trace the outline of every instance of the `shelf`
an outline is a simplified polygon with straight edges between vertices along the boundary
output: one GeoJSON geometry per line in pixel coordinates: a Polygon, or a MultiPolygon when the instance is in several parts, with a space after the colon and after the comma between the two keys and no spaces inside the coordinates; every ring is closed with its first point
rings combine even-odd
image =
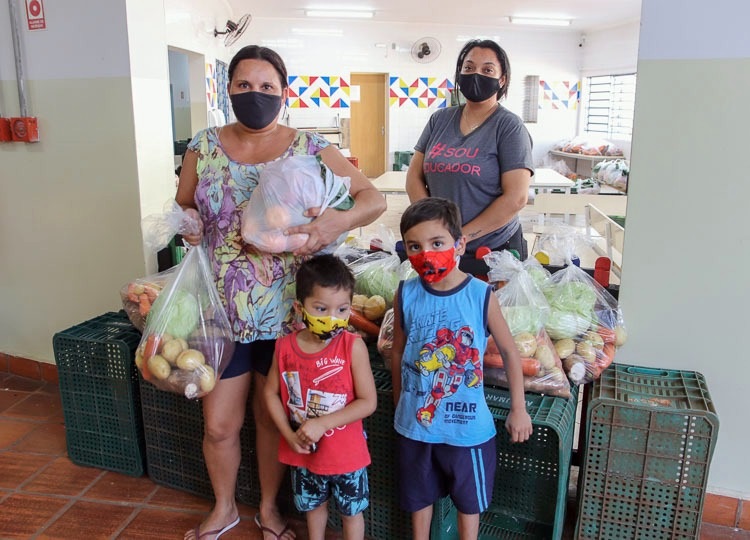
{"type": "Polygon", "coordinates": [[[620,159],[625,159],[623,155],[615,156],[587,155],[575,153],[570,153],[557,150],[550,150],[549,153],[553,155],[570,158],[590,161],[594,162],[595,161],[609,160],[620,159]]]}

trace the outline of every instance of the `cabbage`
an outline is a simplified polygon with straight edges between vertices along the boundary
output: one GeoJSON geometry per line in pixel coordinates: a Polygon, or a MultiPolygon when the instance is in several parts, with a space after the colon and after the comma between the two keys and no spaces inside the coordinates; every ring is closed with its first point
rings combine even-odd
{"type": "Polygon", "coordinates": [[[591,326],[591,316],[586,317],[574,312],[560,310],[553,308],[545,324],[545,328],[550,338],[555,340],[569,338],[573,338],[585,332],[591,326]]]}
{"type": "Polygon", "coordinates": [[[547,314],[548,310],[530,306],[501,306],[502,313],[509,327],[511,334],[515,336],[521,333],[529,333],[536,336],[543,326],[544,318],[547,314]]]}
{"type": "Polygon", "coordinates": [[[570,282],[560,283],[554,286],[545,288],[544,293],[551,307],[558,310],[566,312],[574,312],[581,315],[588,316],[593,311],[597,298],[596,292],[592,286],[586,283],[578,281],[572,281],[570,282]]]}
{"type": "Polygon", "coordinates": [[[200,307],[194,295],[182,290],[178,290],[171,294],[165,295],[163,294],[159,295],[153,305],[149,315],[149,322],[153,317],[155,321],[165,320],[166,324],[164,332],[175,338],[187,338],[197,326],[200,318],[200,307]]]}
{"type": "Polygon", "coordinates": [[[355,292],[359,294],[364,294],[368,296],[378,295],[384,298],[389,306],[392,304],[392,300],[396,292],[400,280],[399,276],[396,272],[387,270],[378,265],[371,265],[363,270],[357,277],[355,288],[355,292]]]}
{"type": "Polygon", "coordinates": [[[537,287],[542,291],[545,283],[549,276],[549,275],[544,269],[531,266],[528,269],[528,274],[531,279],[537,287]]]}

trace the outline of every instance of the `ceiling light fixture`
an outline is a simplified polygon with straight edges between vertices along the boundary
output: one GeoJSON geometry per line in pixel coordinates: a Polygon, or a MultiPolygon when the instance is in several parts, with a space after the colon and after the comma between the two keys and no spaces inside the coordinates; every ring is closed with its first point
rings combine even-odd
{"type": "Polygon", "coordinates": [[[527,25],[554,26],[570,26],[572,20],[568,19],[542,18],[525,17],[507,17],[512,24],[527,25]]]}
{"type": "Polygon", "coordinates": [[[315,10],[305,10],[305,14],[307,17],[330,18],[374,18],[374,11],[356,10],[327,10],[317,9],[315,10]]]}

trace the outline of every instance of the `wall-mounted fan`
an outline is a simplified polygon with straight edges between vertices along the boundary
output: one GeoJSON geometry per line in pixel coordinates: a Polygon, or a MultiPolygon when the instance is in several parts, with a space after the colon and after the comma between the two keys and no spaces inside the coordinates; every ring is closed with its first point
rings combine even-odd
{"type": "Polygon", "coordinates": [[[230,46],[236,42],[244,32],[252,19],[251,14],[248,13],[241,16],[237,23],[231,20],[227,20],[225,30],[221,31],[215,28],[214,31],[214,38],[220,35],[224,35],[224,42],[225,46],[230,46]]]}
{"type": "Polygon", "coordinates": [[[430,37],[423,37],[414,42],[411,48],[411,56],[416,62],[423,63],[428,63],[434,61],[439,55],[441,51],[441,44],[436,38],[430,37]]]}

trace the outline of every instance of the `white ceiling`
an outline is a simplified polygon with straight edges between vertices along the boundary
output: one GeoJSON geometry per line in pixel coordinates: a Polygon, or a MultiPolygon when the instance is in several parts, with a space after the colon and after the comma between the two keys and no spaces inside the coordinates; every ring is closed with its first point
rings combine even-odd
{"type": "Polygon", "coordinates": [[[347,0],[340,0],[331,2],[311,0],[227,0],[237,18],[248,11],[255,18],[304,18],[304,9],[370,9],[375,11],[375,16],[372,20],[377,22],[428,23],[456,25],[505,27],[509,25],[508,16],[522,16],[572,19],[572,25],[567,29],[577,31],[588,31],[620,25],[640,18],[641,0],[347,0]]]}

